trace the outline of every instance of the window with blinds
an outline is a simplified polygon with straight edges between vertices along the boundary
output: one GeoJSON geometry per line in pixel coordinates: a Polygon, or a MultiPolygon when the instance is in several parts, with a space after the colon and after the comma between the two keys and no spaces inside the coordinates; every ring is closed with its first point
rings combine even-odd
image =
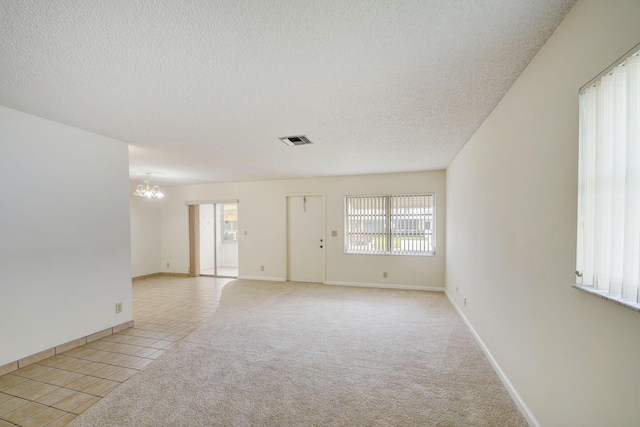
{"type": "Polygon", "coordinates": [[[345,253],[358,254],[428,255],[435,255],[434,200],[435,196],[432,192],[425,194],[348,196],[345,199],[345,253]]]}
{"type": "Polygon", "coordinates": [[[579,95],[580,107],[579,116],[580,124],[579,147],[577,262],[576,270],[577,280],[576,287],[640,311],[640,162],[640,44],[582,88],[579,95]]]}

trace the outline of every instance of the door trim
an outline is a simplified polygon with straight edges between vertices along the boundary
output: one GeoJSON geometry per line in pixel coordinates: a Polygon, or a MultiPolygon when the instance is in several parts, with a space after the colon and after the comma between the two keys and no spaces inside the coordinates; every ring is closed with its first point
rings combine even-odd
{"type": "Polygon", "coordinates": [[[321,192],[311,192],[309,193],[286,193],[284,196],[284,213],[285,211],[284,220],[284,239],[285,257],[283,277],[285,282],[289,280],[288,274],[289,270],[288,224],[288,201],[290,197],[314,197],[321,196],[322,214],[322,238],[324,245],[322,253],[322,283],[326,283],[326,253],[327,249],[326,228],[326,206],[325,193],[321,192]]]}

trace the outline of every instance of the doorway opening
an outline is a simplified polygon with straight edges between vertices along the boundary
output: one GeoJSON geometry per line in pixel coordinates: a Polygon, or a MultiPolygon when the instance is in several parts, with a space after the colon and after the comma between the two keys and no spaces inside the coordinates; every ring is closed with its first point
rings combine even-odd
{"type": "Polygon", "coordinates": [[[207,203],[199,204],[190,217],[190,222],[198,224],[190,224],[196,233],[191,236],[193,251],[191,255],[191,262],[194,267],[192,272],[194,276],[204,276],[238,278],[238,203],[226,203],[207,203]]]}

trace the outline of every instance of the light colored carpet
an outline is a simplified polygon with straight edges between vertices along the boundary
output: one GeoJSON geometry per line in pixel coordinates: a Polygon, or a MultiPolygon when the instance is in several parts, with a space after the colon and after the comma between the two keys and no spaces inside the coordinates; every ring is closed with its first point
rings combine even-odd
{"type": "Polygon", "coordinates": [[[527,426],[526,422],[470,333],[442,293],[337,287],[311,284],[280,283],[237,280],[225,286],[217,313],[203,326],[76,419],[70,426],[455,426],[527,426]]]}

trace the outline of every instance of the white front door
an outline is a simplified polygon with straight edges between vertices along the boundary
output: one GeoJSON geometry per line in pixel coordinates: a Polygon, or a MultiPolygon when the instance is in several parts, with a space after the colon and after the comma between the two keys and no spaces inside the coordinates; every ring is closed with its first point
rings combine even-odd
{"type": "Polygon", "coordinates": [[[293,281],[323,283],[324,279],[324,197],[319,195],[313,196],[287,196],[287,280],[293,281]]]}

